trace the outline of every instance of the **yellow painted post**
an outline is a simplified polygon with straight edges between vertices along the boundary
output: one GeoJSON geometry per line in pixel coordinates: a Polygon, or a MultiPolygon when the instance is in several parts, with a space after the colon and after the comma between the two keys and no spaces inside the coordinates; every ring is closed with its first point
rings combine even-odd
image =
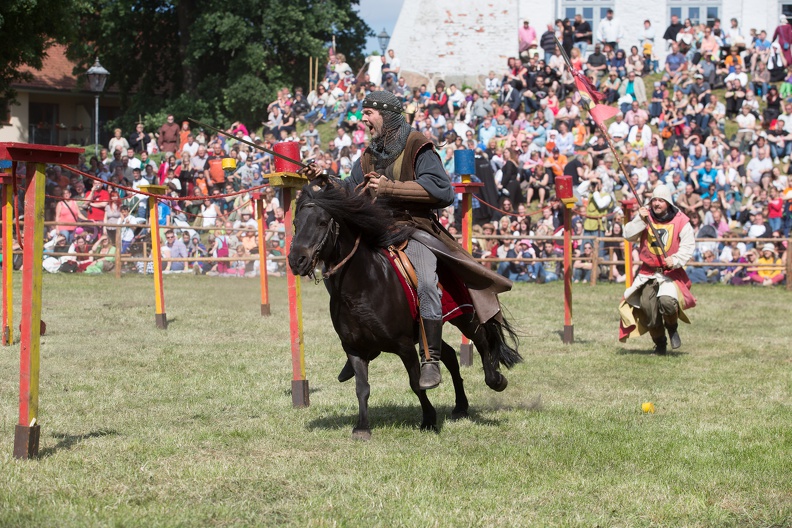
{"type": "Polygon", "coordinates": [[[13,343],[13,226],[14,220],[13,202],[14,198],[12,180],[12,175],[2,175],[2,221],[3,225],[2,254],[3,259],[2,298],[2,345],[9,345],[13,343]]]}
{"type": "Polygon", "coordinates": [[[41,263],[43,259],[44,207],[46,177],[44,164],[29,162],[27,166],[27,188],[25,194],[25,222],[23,255],[20,357],[20,392],[19,419],[16,429],[14,455],[18,458],[26,458],[37,455],[39,430],[38,424],[40,352],[42,277],[43,271],[41,263]]]}
{"type": "MultiPolygon", "coordinates": [[[[158,219],[157,198],[148,197],[149,217],[149,223],[151,227],[152,256],[154,271],[155,305],[155,321],[157,328],[163,329],[167,329],[167,318],[165,310],[165,305],[163,285],[160,241],[158,219]]],[[[168,189],[166,186],[152,185],[141,186],[141,189],[152,194],[161,195],[165,195],[168,189]]]]}

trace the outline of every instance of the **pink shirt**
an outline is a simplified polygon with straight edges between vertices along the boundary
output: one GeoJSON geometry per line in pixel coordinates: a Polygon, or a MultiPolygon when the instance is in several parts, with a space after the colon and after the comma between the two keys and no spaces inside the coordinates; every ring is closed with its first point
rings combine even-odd
{"type": "Polygon", "coordinates": [[[518,32],[519,39],[520,43],[519,51],[524,51],[528,49],[529,46],[537,44],[536,43],[537,36],[534,28],[530,26],[527,28],[521,26],[518,32]]]}

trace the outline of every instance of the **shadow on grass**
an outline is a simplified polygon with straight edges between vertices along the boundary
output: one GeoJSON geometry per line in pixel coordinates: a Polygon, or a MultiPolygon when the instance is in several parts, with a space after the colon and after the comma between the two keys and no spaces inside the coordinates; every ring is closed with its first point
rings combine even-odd
{"type": "MultiPolygon", "coordinates": [[[[413,429],[417,431],[420,427],[422,416],[420,405],[416,402],[415,406],[386,405],[369,408],[369,419],[372,429],[391,427],[392,428],[413,429]]],[[[326,430],[351,429],[355,426],[358,417],[357,413],[331,413],[310,421],[307,425],[308,430],[322,429],[326,430]]],[[[470,408],[467,418],[462,418],[480,425],[497,427],[501,426],[501,420],[486,417],[476,409],[470,408]]],[[[452,406],[436,406],[438,431],[442,430],[443,425],[447,420],[451,420],[452,406]]]]}
{"type": "Polygon", "coordinates": [[[57,439],[58,443],[54,446],[49,448],[45,448],[40,451],[40,457],[45,458],[56,454],[58,451],[71,449],[75,445],[86,439],[97,438],[108,436],[114,436],[118,434],[118,432],[114,430],[101,430],[79,435],[72,435],[60,433],[55,433],[51,436],[57,439]]]}
{"type": "MultiPolygon", "coordinates": [[[[588,344],[592,342],[590,340],[582,339],[575,337],[572,344],[588,344]]],[[[563,342],[564,336],[564,332],[565,331],[561,330],[559,331],[553,332],[558,336],[560,341],[563,342]]]]}
{"type": "Polygon", "coordinates": [[[616,350],[616,354],[621,355],[638,355],[655,356],[659,358],[664,357],[677,357],[686,355],[690,354],[687,352],[673,351],[669,351],[665,354],[656,354],[653,349],[626,349],[620,348],[616,350]]]}

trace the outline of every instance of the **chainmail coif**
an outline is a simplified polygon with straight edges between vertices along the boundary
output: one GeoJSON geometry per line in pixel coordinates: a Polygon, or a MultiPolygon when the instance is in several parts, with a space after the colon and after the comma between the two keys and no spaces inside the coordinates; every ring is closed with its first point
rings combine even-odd
{"type": "Polygon", "coordinates": [[[367,95],[363,102],[363,107],[377,110],[381,113],[383,120],[382,132],[377,138],[373,138],[369,148],[375,160],[375,168],[379,171],[385,169],[395,161],[404,149],[411,129],[402,114],[402,105],[398,98],[390,92],[384,91],[375,91],[367,95]]]}

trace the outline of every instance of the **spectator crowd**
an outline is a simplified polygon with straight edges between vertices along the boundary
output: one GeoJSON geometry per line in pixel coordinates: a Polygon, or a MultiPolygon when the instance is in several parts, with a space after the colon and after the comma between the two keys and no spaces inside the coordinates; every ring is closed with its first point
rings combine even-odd
{"type": "MultiPolygon", "coordinates": [[[[79,168],[107,182],[124,184],[136,190],[147,184],[166,185],[170,196],[196,196],[191,201],[159,201],[165,256],[249,256],[259,251],[249,193],[231,196],[225,194],[265,184],[274,164],[271,155],[248,146],[247,142],[270,148],[278,141],[298,142],[303,159],[312,158],[330,173],[344,179],[368,144],[369,136],[361,121],[363,97],[372,90],[389,90],[402,100],[409,124],[435,144],[450,178],[460,181],[454,167],[454,150],[469,149],[476,151],[476,178],[485,184],[474,200],[474,253],[514,280],[545,282],[559,279],[559,243],[542,238],[560,234],[564,209],[553,193],[556,176],[571,175],[577,200],[572,225],[575,236],[575,281],[588,281],[595,272],[609,280],[624,281],[627,272],[622,265],[592,266],[595,246],[601,259],[623,261],[623,245],[619,240],[626,213],[644,203],[659,184],[669,186],[676,206],[688,215],[698,238],[695,260],[702,264],[687,270],[694,282],[774,285],[785,281],[786,241],[792,227],[792,190],[788,176],[792,151],[792,26],[783,18],[773,32],[741,28],[738,20],[701,22],[671,18],[671,24],[661,32],[644,20],[638,42],[625,42],[622,23],[611,9],[596,30],[580,15],[538,28],[525,19],[518,33],[514,56],[498,71],[483,72],[477,87],[439,81],[412,86],[394,50],[367,58],[363,70],[356,76],[342,53],[330,53],[322,79],[315,88],[282,88],[268,108],[267,119],[253,130],[238,122],[227,128],[231,139],[175,122],[173,115],[153,134],[140,125],[128,136],[118,129],[106,148],[79,168]],[[564,54],[620,112],[606,126],[608,139],[592,121],[565,62],[564,54]],[[636,191],[632,193],[609,145],[610,140],[636,191]],[[224,158],[234,158],[235,168],[223,164],[224,158]],[[616,238],[595,245],[596,237],[616,238]]],[[[122,252],[134,251],[146,231],[136,227],[147,219],[147,200],[135,192],[128,192],[52,167],[48,171],[48,219],[65,224],[82,221],[120,225],[122,252]]],[[[50,252],[114,254],[114,228],[89,229],[63,225],[48,233],[50,252]]],[[[274,257],[283,254],[283,213],[276,190],[266,187],[267,247],[274,257]]],[[[240,275],[259,273],[253,262],[169,264],[168,271],[240,275]]],[[[84,260],[61,257],[56,264],[63,271],[108,270],[106,256],[84,260]]],[[[458,202],[439,212],[442,224],[455,233],[460,219],[458,202]]],[[[275,262],[270,272],[282,271],[275,262]]]]}

